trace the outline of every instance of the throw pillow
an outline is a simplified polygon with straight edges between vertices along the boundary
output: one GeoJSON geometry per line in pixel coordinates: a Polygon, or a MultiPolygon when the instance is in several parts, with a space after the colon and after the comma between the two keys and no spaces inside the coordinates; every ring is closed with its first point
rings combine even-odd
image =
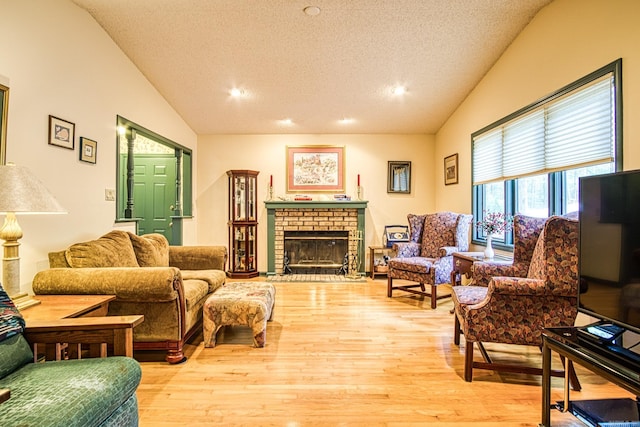
{"type": "Polygon", "coordinates": [[[139,265],[141,267],[169,267],[169,245],[167,239],[161,234],[155,233],[139,236],[129,232],[129,236],[139,265]]]}
{"type": "Polygon", "coordinates": [[[455,246],[455,232],[458,214],[450,212],[438,212],[440,213],[428,214],[425,219],[421,247],[421,257],[436,258],[438,257],[439,248],[446,246],[455,246]]]}
{"type": "Polygon", "coordinates": [[[93,268],[116,267],[139,267],[128,233],[124,231],[114,230],[95,240],[86,242],[78,243],[71,246],[65,251],[65,256],[69,265],[73,268],[93,268]]]}

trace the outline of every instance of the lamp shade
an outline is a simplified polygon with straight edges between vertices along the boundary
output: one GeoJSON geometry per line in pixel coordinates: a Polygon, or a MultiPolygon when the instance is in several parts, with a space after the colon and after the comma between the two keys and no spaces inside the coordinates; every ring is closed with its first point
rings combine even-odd
{"type": "Polygon", "coordinates": [[[66,213],[66,210],[61,206],[50,192],[45,187],[41,181],[26,168],[10,163],[5,165],[0,165],[0,213],[17,213],[21,214],[32,213],[66,213]]]}

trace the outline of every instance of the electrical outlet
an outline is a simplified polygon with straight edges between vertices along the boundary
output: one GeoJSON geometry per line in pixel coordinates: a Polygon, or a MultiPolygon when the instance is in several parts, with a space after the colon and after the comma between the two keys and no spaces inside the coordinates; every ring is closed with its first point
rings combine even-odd
{"type": "Polygon", "coordinates": [[[108,201],[115,201],[115,190],[113,189],[105,189],[105,200],[108,201]]]}

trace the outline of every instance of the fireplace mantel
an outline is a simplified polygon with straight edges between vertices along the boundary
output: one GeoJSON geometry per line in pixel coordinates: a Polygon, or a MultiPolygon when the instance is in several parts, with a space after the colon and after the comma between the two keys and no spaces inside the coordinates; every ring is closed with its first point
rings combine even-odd
{"type": "MultiPolygon", "coordinates": [[[[276,266],[276,259],[281,260],[281,256],[276,254],[276,250],[281,251],[283,247],[282,240],[284,229],[280,222],[276,227],[276,220],[280,221],[282,213],[300,211],[309,212],[308,216],[298,214],[300,219],[305,222],[316,216],[321,215],[322,212],[332,212],[328,222],[330,223],[333,216],[337,218],[344,214],[345,210],[350,212],[352,216],[351,225],[347,226],[342,225],[338,228],[345,231],[356,230],[360,231],[363,237],[365,233],[365,210],[369,201],[278,201],[264,201],[267,211],[267,275],[281,274],[281,266],[276,266]],[[357,219],[357,223],[353,223],[353,219],[357,219]]],[[[357,249],[361,262],[360,272],[364,274],[364,238],[359,244],[357,249]]],[[[308,229],[308,226],[299,226],[289,225],[286,230],[301,230],[308,229]]]]}
{"type": "Polygon", "coordinates": [[[365,209],[367,207],[368,201],[283,201],[279,200],[277,201],[266,201],[264,202],[267,209],[294,209],[317,208],[328,208],[332,209],[347,208],[365,209]]]}

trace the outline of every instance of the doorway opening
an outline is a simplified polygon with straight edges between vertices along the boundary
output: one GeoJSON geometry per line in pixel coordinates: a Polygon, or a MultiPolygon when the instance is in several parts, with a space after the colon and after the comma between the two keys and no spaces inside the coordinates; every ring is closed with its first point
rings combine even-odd
{"type": "Polygon", "coordinates": [[[118,115],[117,120],[117,150],[116,217],[118,222],[135,221],[137,234],[158,233],[163,234],[171,245],[182,245],[182,219],[192,215],[192,151],[141,126],[118,115]]]}

